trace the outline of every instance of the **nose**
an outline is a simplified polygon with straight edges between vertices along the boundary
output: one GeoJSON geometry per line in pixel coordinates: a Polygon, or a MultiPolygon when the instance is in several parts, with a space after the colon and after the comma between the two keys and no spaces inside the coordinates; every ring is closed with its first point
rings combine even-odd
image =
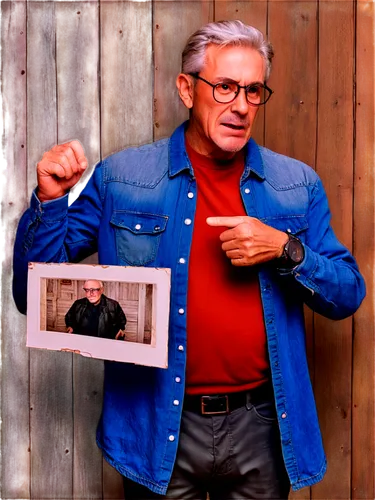
{"type": "Polygon", "coordinates": [[[247,100],[245,89],[241,88],[240,87],[239,93],[235,99],[232,103],[232,111],[242,115],[244,115],[248,113],[249,107],[250,105],[247,100]]]}

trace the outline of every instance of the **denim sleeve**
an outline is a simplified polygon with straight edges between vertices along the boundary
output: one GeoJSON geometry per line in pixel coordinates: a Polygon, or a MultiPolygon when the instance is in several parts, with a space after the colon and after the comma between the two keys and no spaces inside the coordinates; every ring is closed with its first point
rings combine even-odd
{"type": "Polygon", "coordinates": [[[27,282],[28,262],[52,262],[56,263],[71,262],[78,262],[97,250],[97,235],[101,216],[104,185],[102,181],[103,169],[100,163],[96,168],[87,185],[78,198],[69,208],[68,203],[68,194],[58,199],[41,203],[34,191],[31,197],[30,206],[22,216],[18,226],[15,242],[13,261],[13,296],[18,309],[21,313],[26,313],[27,282]]]}
{"type": "Polygon", "coordinates": [[[351,315],[358,309],[366,293],[364,280],[359,271],[356,261],[347,248],[340,243],[336,237],[330,224],[331,216],[326,195],[320,179],[318,179],[312,188],[308,220],[309,227],[305,247],[305,259],[293,272],[295,278],[307,291],[305,301],[313,310],[331,319],[342,319],[351,315]]]}

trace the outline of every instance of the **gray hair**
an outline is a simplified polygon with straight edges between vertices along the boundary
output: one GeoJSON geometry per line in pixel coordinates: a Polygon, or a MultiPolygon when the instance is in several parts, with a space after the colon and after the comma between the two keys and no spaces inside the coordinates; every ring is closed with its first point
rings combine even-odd
{"type": "Polygon", "coordinates": [[[85,280],[84,285],[89,281],[95,281],[99,284],[100,288],[104,288],[104,284],[103,281],[93,278],[91,279],[89,279],[85,280]]]}
{"type": "Polygon", "coordinates": [[[191,35],[187,42],[182,54],[182,73],[189,74],[199,73],[204,66],[206,49],[209,44],[214,44],[220,47],[231,46],[248,46],[258,51],[265,63],[265,82],[270,76],[272,60],[274,53],[271,43],[267,41],[261,32],[252,26],[246,25],[238,20],[233,21],[223,21],[208,23],[191,35]]]}

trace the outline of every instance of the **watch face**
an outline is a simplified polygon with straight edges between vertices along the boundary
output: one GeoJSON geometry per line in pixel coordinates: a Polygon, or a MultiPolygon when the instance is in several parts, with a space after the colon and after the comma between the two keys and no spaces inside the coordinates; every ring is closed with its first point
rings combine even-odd
{"type": "Polygon", "coordinates": [[[298,265],[303,260],[304,256],[304,251],[303,246],[299,240],[291,239],[290,239],[288,243],[287,253],[289,258],[298,265]]]}

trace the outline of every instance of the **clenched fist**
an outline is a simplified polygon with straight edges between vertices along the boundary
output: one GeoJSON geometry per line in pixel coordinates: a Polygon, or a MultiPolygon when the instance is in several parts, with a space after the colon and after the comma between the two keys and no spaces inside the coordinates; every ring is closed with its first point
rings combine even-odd
{"type": "Polygon", "coordinates": [[[222,244],[222,248],[233,265],[238,266],[249,266],[259,264],[279,257],[283,254],[283,249],[288,240],[287,234],[263,223],[259,219],[247,216],[235,216],[231,217],[209,217],[206,221],[209,226],[223,226],[229,228],[221,233],[220,238],[222,244]]]}
{"type": "Polygon", "coordinates": [[[63,196],[78,182],[88,165],[88,162],[85,156],[83,148],[79,141],[75,140],[64,144],[57,145],[43,155],[42,160],[37,164],[38,198],[42,202],[54,199],[63,196]]]}

